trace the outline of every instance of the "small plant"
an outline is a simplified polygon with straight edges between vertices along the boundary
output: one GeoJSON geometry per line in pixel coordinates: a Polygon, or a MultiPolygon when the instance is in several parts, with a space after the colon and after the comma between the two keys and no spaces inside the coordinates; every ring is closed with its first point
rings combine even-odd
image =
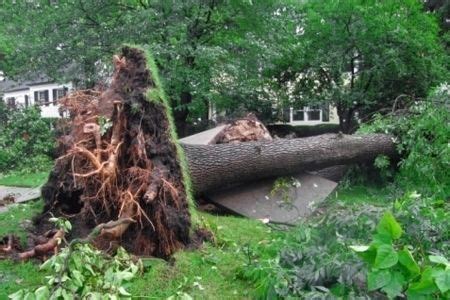
{"type": "Polygon", "coordinates": [[[278,194],[282,195],[281,196],[281,200],[280,207],[284,207],[288,209],[292,209],[294,208],[290,194],[290,189],[293,187],[297,187],[297,188],[301,186],[301,184],[296,178],[292,177],[280,177],[276,179],[270,192],[270,196],[273,197],[278,194]]]}
{"type": "Polygon", "coordinates": [[[367,276],[368,291],[382,290],[390,299],[407,294],[408,299],[427,299],[441,297],[448,299],[450,296],[450,264],[444,257],[436,255],[431,255],[423,259],[423,265],[421,268],[414,258],[411,251],[412,247],[402,244],[400,240],[403,231],[400,225],[390,212],[386,212],[381,219],[377,227],[373,240],[369,245],[359,246],[350,246],[367,264],[369,268],[367,276]]]}
{"type": "MultiPolygon", "coordinates": [[[[120,297],[130,297],[131,295],[125,289],[124,284],[136,276],[144,268],[140,260],[134,261],[123,248],[118,248],[114,256],[110,256],[94,248],[88,243],[78,240],[73,240],[68,246],[64,248],[57,254],[53,256],[41,265],[40,269],[48,271],[49,275],[45,277],[47,283],[32,291],[26,289],[22,289],[10,295],[9,298],[14,300],[29,299],[43,300],[52,299],[74,299],[76,294],[81,299],[117,299],[120,297]]],[[[51,217],[50,221],[55,223],[57,227],[67,232],[72,228],[70,222],[64,219],[51,217]]]]}
{"type": "Polygon", "coordinates": [[[103,136],[112,126],[112,121],[109,119],[103,116],[99,116],[98,118],[98,122],[100,127],[100,134],[103,136]]]}
{"type": "Polygon", "coordinates": [[[58,229],[62,229],[65,233],[68,233],[72,228],[71,222],[64,218],[51,217],[50,219],[49,217],[49,221],[55,224],[55,225],[58,229]]]}

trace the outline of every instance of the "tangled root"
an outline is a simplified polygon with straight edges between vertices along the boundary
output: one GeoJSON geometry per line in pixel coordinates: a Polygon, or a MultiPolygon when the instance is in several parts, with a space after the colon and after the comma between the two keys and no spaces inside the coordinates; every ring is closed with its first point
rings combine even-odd
{"type": "Polygon", "coordinates": [[[61,100],[62,107],[70,114],[69,132],[60,139],[58,150],[60,155],[42,192],[46,204],[43,216],[51,213],[69,218],[77,226],[88,228],[78,232],[85,232],[99,224],[118,219],[130,219],[135,220],[100,234],[99,241],[117,241],[133,253],[166,257],[189,242],[190,218],[185,187],[175,145],[171,138],[166,109],[163,104],[157,101],[147,101],[146,93],[156,87],[148,68],[144,52],[135,48],[124,47],[121,55],[114,57],[115,70],[110,87],[104,91],[96,90],[87,90],[74,92],[61,100]]]}

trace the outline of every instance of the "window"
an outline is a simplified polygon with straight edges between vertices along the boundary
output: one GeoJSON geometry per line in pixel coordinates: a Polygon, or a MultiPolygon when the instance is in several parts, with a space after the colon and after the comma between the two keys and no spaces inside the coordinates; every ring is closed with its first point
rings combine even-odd
{"type": "Polygon", "coordinates": [[[304,109],[300,109],[298,110],[294,110],[293,113],[293,121],[303,121],[305,120],[304,113],[304,109]]]}
{"type": "Polygon", "coordinates": [[[53,105],[57,105],[58,100],[65,96],[67,92],[67,88],[62,88],[58,89],[53,89],[53,105]]]}
{"type": "Polygon", "coordinates": [[[299,109],[293,109],[292,112],[292,121],[295,122],[318,122],[322,121],[325,122],[329,122],[329,113],[328,108],[322,109],[320,105],[319,107],[318,105],[316,106],[312,106],[308,107],[306,106],[299,109]]]}
{"type": "Polygon", "coordinates": [[[307,120],[310,121],[320,121],[321,119],[321,109],[317,106],[311,106],[313,107],[308,107],[306,108],[307,112],[307,120]]]}
{"type": "Polygon", "coordinates": [[[7,101],[7,106],[11,108],[16,108],[15,97],[9,97],[5,100],[7,101]]]}
{"type": "Polygon", "coordinates": [[[49,94],[48,90],[43,90],[39,91],[35,91],[34,93],[35,99],[35,103],[38,105],[44,105],[49,106],[49,94]]]}
{"type": "Polygon", "coordinates": [[[25,108],[28,108],[29,104],[29,96],[27,95],[25,95],[25,108]]]}

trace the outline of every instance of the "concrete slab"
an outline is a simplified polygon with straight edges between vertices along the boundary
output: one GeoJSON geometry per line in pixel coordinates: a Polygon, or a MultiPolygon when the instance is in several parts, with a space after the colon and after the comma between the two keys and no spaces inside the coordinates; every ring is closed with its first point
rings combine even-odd
{"type": "Polygon", "coordinates": [[[181,143],[188,144],[206,145],[214,142],[214,140],[219,133],[226,127],[226,125],[222,125],[211,129],[189,136],[183,138],[179,140],[181,143]]]}
{"type": "MultiPolygon", "coordinates": [[[[41,188],[39,187],[35,188],[31,188],[15,187],[0,186],[0,202],[5,198],[5,197],[10,195],[14,197],[14,203],[18,203],[25,202],[31,200],[38,199],[41,195],[41,188]]],[[[3,212],[7,211],[8,206],[2,205],[0,204],[0,213],[3,212]]]]}
{"type": "Polygon", "coordinates": [[[271,194],[276,179],[265,180],[226,190],[209,194],[207,196],[213,203],[226,208],[238,214],[251,218],[260,219],[265,222],[269,222],[287,224],[294,224],[301,218],[310,215],[314,210],[314,206],[323,201],[336,187],[337,183],[315,175],[302,173],[292,177],[292,183],[286,188],[278,191],[272,195],[271,194]]]}

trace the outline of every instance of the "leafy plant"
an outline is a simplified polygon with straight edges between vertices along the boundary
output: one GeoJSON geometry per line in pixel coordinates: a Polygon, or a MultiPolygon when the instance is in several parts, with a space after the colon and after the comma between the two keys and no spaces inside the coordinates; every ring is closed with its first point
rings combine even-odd
{"type": "Polygon", "coordinates": [[[408,295],[408,299],[427,299],[440,296],[446,298],[450,296],[448,292],[450,288],[450,265],[444,257],[435,255],[428,256],[428,261],[424,258],[422,267],[417,263],[410,250],[411,246],[403,245],[400,240],[403,232],[401,226],[390,212],[386,212],[381,219],[377,227],[373,240],[369,245],[355,246],[350,246],[367,264],[369,268],[367,276],[367,285],[369,291],[381,290],[391,299],[400,296],[408,295]]]}
{"type": "MultiPolygon", "coordinates": [[[[45,277],[47,282],[33,291],[26,289],[22,289],[10,295],[9,298],[14,300],[25,299],[47,300],[48,299],[74,299],[74,295],[78,295],[82,299],[117,299],[120,297],[131,297],[124,285],[143,270],[143,266],[141,260],[133,260],[122,247],[118,248],[114,256],[110,256],[105,253],[94,248],[88,243],[78,242],[75,240],[57,254],[53,256],[42,264],[40,269],[48,271],[49,275],[45,277]]],[[[68,232],[71,228],[70,222],[61,218],[51,218],[50,221],[54,222],[56,226],[68,232]]]]}
{"type": "Polygon", "coordinates": [[[290,189],[293,187],[300,187],[301,185],[300,181],[297,179],[293,177],[280,177],[276,179],[270,192],[270,196],[273,197],[277,195],[277,194],[281,196],[281,200],[282,200],[280,204],[281,207],[285,207],[289,209],[294,209],[295,207],[293,206],[291,197],[290,193],[290,189]]]}
{"type": "MultiPolygon", "coordinates": [[[[445,198],[450,195],[450,173],[448,169],[450,162],[450,148],[448,144],[450,137],[450,131],[448,127],[448,121],[450,117],[448,106],[450,102],[450,88],[448,84],[443,84],[431,92],[426,102],[418,102],[411,107],[409,113],[405,115],[391,115],[385,116],[377,115],[371,123],[363,126],[360,130],[361,133],[376,132],[391,134],[395,137],[397,148],[403,158],[399,164],[399,173],[395,180],[407,189],[415,189],[427,194],[445,198]]],[[[378,164],[383,163],[379,159],[378,164]]]]}
{"type": "Polygon", "coordinates": [[[112,121],[109,119],[103,116],[99,116],[98,118],[98,122],[100,127],[100,134],[103,136],[108,130],[108,129],[112,127],[112,121]]]}
{"type": "Polygon", "coordinates": [[[14,170],[20,170],[22,172],[31,172],[44,171],[48,170],[51,163],[51,157],[55,144],[55,138],[52,130],[50,121],[41,118],[39,108],[35,107],[20,110],[16,110],[8,108],[1,109],[4,104],[0,100],[0,173],[8,173],[14,170]]]}

